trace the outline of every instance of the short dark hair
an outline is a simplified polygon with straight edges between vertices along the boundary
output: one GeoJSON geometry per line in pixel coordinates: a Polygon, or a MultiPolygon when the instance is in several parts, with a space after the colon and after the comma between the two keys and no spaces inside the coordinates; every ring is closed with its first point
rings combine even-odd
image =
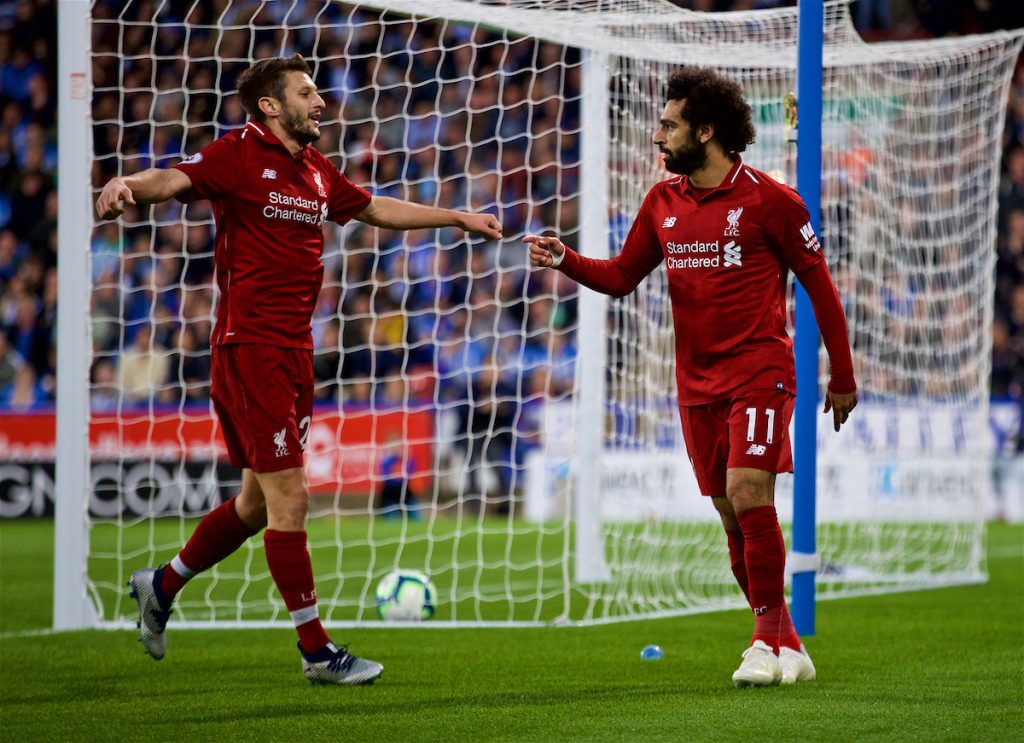
{"type": "Polygon", "coordinates": [[[744,98],[742,89],[738,83],[708,68],[688,66],[674,72],[669,76],[666,93],[668,100],[686,100],[681,115],[692,127],[711,125],[714,129],[714,136],[726,152],[742,152],[756,140],[756,132],[752,122],[751,108],[744,98]]]}
{"type": "Polygon", "coordinates": [[[260,60],[239,75],[238,82],[238,96],[243,107],[250,117],[260,123],[265,122],[265,116],[259,106],[259,100],[263,97],[272,97],[282,101],[284,92],[286,73],[292,71],[303,72],[312,76],[312,70],[302,55],[296,53],[289,57],[271,58],[260,60]]]}

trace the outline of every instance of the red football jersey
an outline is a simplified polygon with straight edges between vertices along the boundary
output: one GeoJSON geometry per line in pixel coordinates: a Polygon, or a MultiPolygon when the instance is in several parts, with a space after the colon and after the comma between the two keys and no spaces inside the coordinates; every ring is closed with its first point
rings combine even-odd
{"type": "Polygon", "coordinates": [[[219,298],[211,344],[260,343],[283,347],[312,349],[311,318],[323,280],[323,224],[326,219],[344,224],[365,209],[372,198],[366,190],[350,182],[316,149],[308,145],[295,156],[264,126],[251,121],[244,127],[231,132],[175,166],[190,177],[193,187],[183,200],[209,199],[213,205],[216,224],[215,259],[219,298]]]}
{"type": "MultiPolygon", "coordinates": [[[[697,405],[731,397],[739,391],[762,388],[785,389],[795,394],[795,369],[792,344],[786,329],[786,294],[788,270],[810,277],[828,271],[807,210],[797,192],[737,160],[723,182],[715,189],[695,189],[685,175],[655,185],[647,195],[627,237],[621,254],[611,261],[589,259],[567,250],[561,268],[567,275],[585,285],[619,297],[627,293],[664,260],[666,264],[676,340],[677,380],[680,405],[697,405]]],[[[841,380],[842,392],[855,388],[842,310],[830,279],[826,291],[811,295],[820,324],[843,337],[829,344],[833,367],[833,381],[841,380]]]]}

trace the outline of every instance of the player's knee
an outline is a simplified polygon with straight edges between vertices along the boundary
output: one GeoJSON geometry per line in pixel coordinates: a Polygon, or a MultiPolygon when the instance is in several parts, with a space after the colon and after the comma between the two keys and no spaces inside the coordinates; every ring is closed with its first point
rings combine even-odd
{"type": "Polygon", "coordinates": [[[265,501],[261,500],[257,502],[250,499],[245,499],[240,496],[236,501],[236,511],[241,521],[247,526],[255,530],[259,530],[266,527],[267,523],[267,509],[265,501]]]}
{"type": "Polygon", "coordinates": [[[243,477],[243,485],[241,490],[234,502],[236,512],[242,523],[257,532],[267,526],[267,507],[262,491],[250,474],[243,477]]]}
{"type": "Polygon", "coordinates": [[[293,518],[303,524],[308,513],[309,497],[308,491],[304,484],[296,484],[286,489],[282,493],[284,510],[293,518]]]}
{"type": "Polygon", "coordinates": [[[296,530],[304,529],[309,503],[309,495],[303,474],[301,470],[262,477],[260,483],[268,518],[268,525],[273,529],[296,530]]]}
{"type": "Polygon", "coordinates": [[[720,517],[723,527],[727,531],[733,531],[739,528],[738,522],[736,518],[736,513],[727,497],[713,497],[712,501],[720,517]]]}
{"type": "Polygon", "coordinates": [[[268,515],[268,525],[274,529],[290,531],[299,531],[304,530],[308,511],[308,502],[304,499],[293,499],[273,504],[268,515]]]}
{"type": "Polygon", "coordinates": [[[747,471],[730,470],[727,480],[726,496],[734,514],[753,508],[774,504],[774,479],[770,473],[753,470],[747,471]]]}

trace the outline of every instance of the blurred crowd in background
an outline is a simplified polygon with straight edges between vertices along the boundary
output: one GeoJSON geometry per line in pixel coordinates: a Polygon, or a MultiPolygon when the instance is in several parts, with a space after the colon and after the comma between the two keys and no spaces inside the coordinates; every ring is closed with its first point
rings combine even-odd
{"type": "MultiPolygon", "coordinates": [[[[474,210],[498,210],[507,235],[552,228],[573,246],[577,231],[578,148],[579,108],[579,68],[572,53],[559,46],[447,25],[422,25],[398,43],[419,45],[416,57],[378,46],[377,30],[344,5],[332,5],[319,18],[351,27],[349,40],[321,38],[317,81],[329,103],[319,147],[357,184],[384,183],[374,193],[474,210]],[[499,82],[502,72],[520,66],[535,72],[499,82]]],[[[405,235],[355,224],[326,227],[325,283],[314,318],[318,399],[357,404],[476,404],[458,409],[462,431],[510,429],[523,415],[501,401],[564,397],[571,390],[575,357],[575,286],[554,271],[528,272],[521,244],[470,245],[458,231],[425,230],[405,235]]],[[[206,404],[209,382],[208,342],[213,305],[212,213],[207,202],[127,210],[122,221],[99,226],[92,237],[92,408],[99,412],[152,404],[206,404]]],[[[54,403],[56,354],[57,242],[56,1],[22,0],[0,6],[0,410],[48,410],[54,403]]],[[[275,32],[191,33],[187,39],[170,27],[118,26],[112,22],[94,31],[94,189],[116,173],[170,165],[246,120],[230,91],[248,56],[274,56],[281,46],[275,32]],[[119,48],[139,54],[126,64],[115,54],[119,48]],[[187,71],[179,55],[184,45],[190,59],[187,71]]],[[[1018,66],[1007,108],[1000,199],[991,392],[996,396],[1024,397],[1024,66],[1018,66]]],[[[1019,25],[1020,11],[982,0],[856,0],[852,14],[867,39],[921,38],[1019,25]]],[[[731,10],[794,5],[770,0],[679,0],[679,6],[701,10],[731,10]]],[[[192,13],[191,22],[215,23],[223,3],[170,2],[192,13]]],[[[312,48],[317,5],[306,30],[288,40],[297,49],[312,48]]],[[[123,4],[97,2],[95,18],[115,20],[123,4]]],[[[133,3],[131,13],[151,17],[154,3],[133,3]]],[[[254,3],[234,2],[236,13],[254,3]]]]}

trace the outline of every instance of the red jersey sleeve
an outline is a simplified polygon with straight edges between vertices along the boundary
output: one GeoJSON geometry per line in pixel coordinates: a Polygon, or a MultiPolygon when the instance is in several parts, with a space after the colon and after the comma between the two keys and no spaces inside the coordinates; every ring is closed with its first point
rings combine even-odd
{"type": "Polygon", "coordinates": [[[828,387],[833,392],[843,394],[855,392],[857,388],[848,336],[845,314],[838,294],[824,261],[796,275],[811,301],[823,341],[829,354],[831,378],[828,387]]]}
{"type": "Polygon", "coordinates": [[[857,390],[845,316],[839,296],[830,276],[819,239],[813,229],[809,213],[797,191],[780,184],[778,202],[769,210],[773,217],[769,237],[783,263],[791,269],[807,293],[812,305],[822,338],[829,355],[831,376],[829,390],[839,393],[851,393],[857,390]]]}
{"type": "Polygon", "coordinates": [[[236,136],[230,134],[215,141],[194,155],[173,166],[188,175],[192,185],[191,190],[179,199],[186,202],[204,199],[214,199],[236,191],[244,170],[240,165],[242,157],[239,148],[241,140],[236,136]]]}
{"type": "Polygon", "coordinates": [[[632,292],[639,284],[664,258],[660,244],[650,226],[648,202],[650,198],[649,193],[627,235],[621,254],[610,260],[584,257],[567,247],[559,269],[570,278],[593,290],[616,297],[622,297],[632,292]]]}
{"type": "Polygon", "coordinates": [[[809,213],[802,199],[796,191],[782,184],[777,184],[775,198],[768,205],[768,233],[766,237],[775,250],[781,261],[796,274],[824,261],[819,240],[813,230],[809,213]]]}
{"type": "Polygon", "coordinates": [[[363,211],[370,203],[372,196],[367,190],[351,182],[327,160],[332,183],[327,219],[342,224],[346,223],[363,211]]]}

